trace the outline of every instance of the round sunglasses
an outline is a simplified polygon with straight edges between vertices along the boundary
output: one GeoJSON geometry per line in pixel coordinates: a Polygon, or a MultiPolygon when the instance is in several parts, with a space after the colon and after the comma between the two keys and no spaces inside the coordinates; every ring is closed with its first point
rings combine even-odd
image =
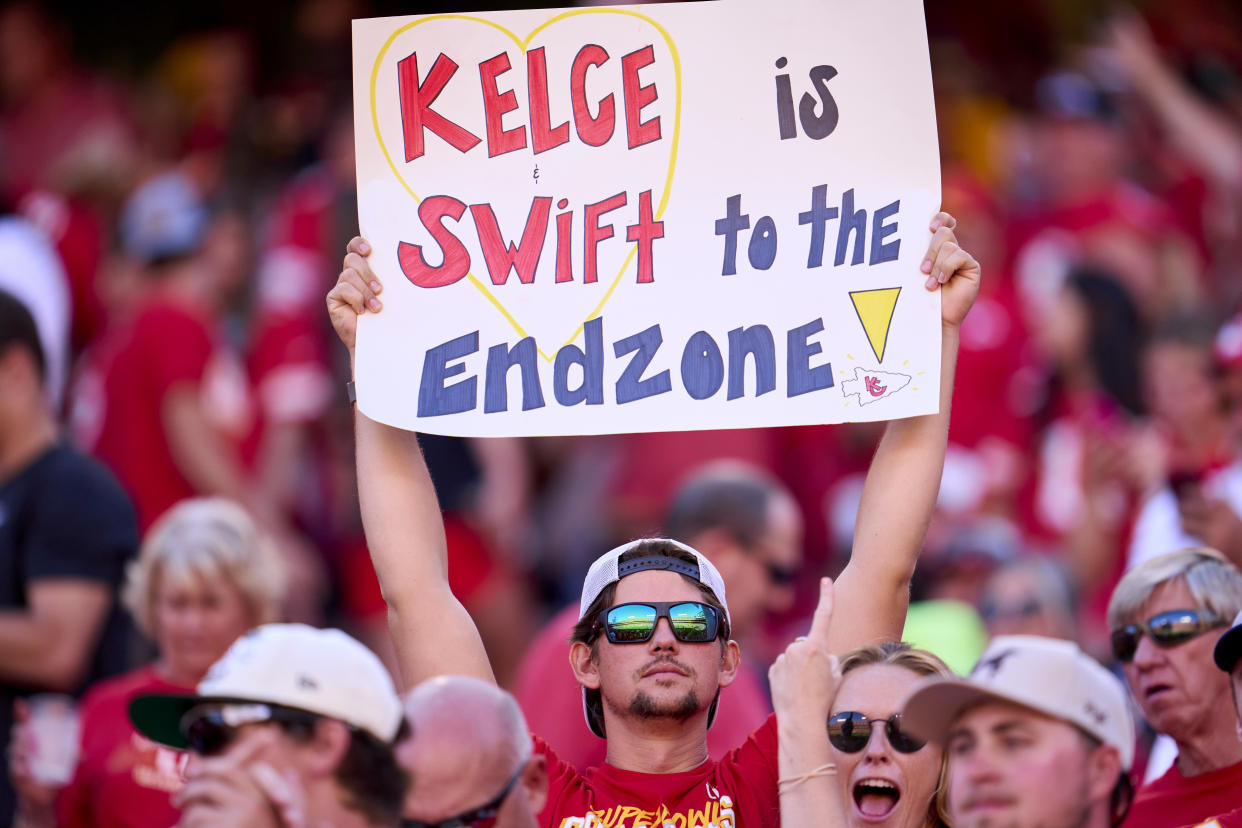
{"type": "Polygon", "coordinates": [[[870,719],[858,711],[842,711],[829,717],[827,725],[829,740],[834,747],[845,753],[855,753],[863,750],[870,738],[873,726],[883,723],[885,736],[892,747],[900,753],[914,753],[924,746],[925,742],[902,730],[900,726],[900,714],[895,714],[887,719],[870,719]]]}
{"type": "Polygon", "coordinates": [[[646,643],[652,637],[660,618],[668,619],[674,638],[685,643],[703,643],[715,640],[719,632],[719,616],[716,608],[702,602],[647,602],[622,604],[607,609],[596,622],[595,635],[602,629],[612,644],[646,643]]]}
{"type": "Polygon", "coordinates": [[[1208,631],[1225,625],[1225,621],[1208,609],[1182,609],[1164,612],[1153,616],[1145,621],[1126,625],[1113,630],[1110,637],[1113,654],[1121,662],[1128,663],[1133,659],[1143,634],[1149,636],[1154,644],[1165,649],[1175,647],[1208,631]]]}

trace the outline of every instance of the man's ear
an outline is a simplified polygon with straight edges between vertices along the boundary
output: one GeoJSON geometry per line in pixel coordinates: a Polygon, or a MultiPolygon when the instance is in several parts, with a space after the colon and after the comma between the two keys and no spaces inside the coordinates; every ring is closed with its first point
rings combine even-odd
{"type": "Polygon", "coordinates": [[[722,653],[719,683],[721,687],[728,686],[736,679],[740,666],[740,645],[734,640],[730,639],[724,648],[722,653]]]}
{"type": "Polygon", "coordinates": [[[599,689],[600,685],[598,666],[591,647],[581,641],[576,641],[571,644],[569,656],[570,665],[576,679],[580,685],[589,689],[599,689]]]}
{"type": "Polygon", "coordinates": [[[326,718],[321,718],[315,723],[314,734],[311,740],[304,745],[305,763],[310,772],[319,776],[329,776],[333,775],[349,749],[351,738],[350,730],[342,721],[326,718]]]}
{"type": "Polygon", "coordinates": [[[1111,800],[1112,792],[1123,772],[1119,752],[1115,746],[1105,744],[1095,749],[1088,758],[1087,767],[1087,778],[1090,801],[1107,803],[1111,800]]]}
{"type": "Polygon", "coordinates": [[[541,754],[535,754],[528,761],[522,773],[521,782],[531,813],[536,816],[543,810],[546,803],[549,784],[545,757],[541,754]]]}

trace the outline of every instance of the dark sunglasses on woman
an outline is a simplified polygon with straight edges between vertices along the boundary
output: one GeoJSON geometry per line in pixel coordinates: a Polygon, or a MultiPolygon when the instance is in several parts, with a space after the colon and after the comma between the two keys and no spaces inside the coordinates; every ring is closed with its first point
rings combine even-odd
{"type": "Polygon", "coordinates": [[[1226,622],[1208,609],[1183,609],[1164,612],[1153,616],[1145,621],[1126,625],[1113,630],[1110,639],[1113,653],[1118,660],[1125,664],[1133,659],[1143,634],[1149,636],[1154,644],[1165,649],[1174,647],[1215,628],[1225,626],[1226,622]]]}
{"type": "Polygon", "coordinates": [[[719,632],[719,615],[714,607],[700,602],[684,601],[680,602],[645,602],[621,604],[610,608],[602,613],[595,626],[594,634],[598,635],[601,629],[612,644],[645,643],[652,637],[660,618],[667,618],[674,636],[679,641],[687,643],[703,643],[715,640],[719,632]]]}
{"type": "Polygon", "coordinates": [[[856,711],[843,711],[829,716],[827,728],[830,742],[837,749],[846,753],[855,753],[863,750],[870,738],[873,726],[883,723],[885,736],[892,747],[900,753],[912,753],[921,749],[925,742],[902,730],[900,726],[900,714],[894,714],[891,718],[880,720],[873,720],[856,711]]]}

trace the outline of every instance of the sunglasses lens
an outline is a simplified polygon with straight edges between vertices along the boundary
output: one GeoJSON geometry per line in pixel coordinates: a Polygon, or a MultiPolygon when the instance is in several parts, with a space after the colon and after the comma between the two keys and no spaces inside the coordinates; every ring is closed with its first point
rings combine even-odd
{"type": "Polygon", "coordinates": [[[653,633],[657,618],[656,610],[652,607],[638,604],[627,604],[611,608],[606,615],[606,624],[610,640],[614,643],[639,643],[647,641],[653,633]]]}
{"type": "Polygon", "coordinates": [[[213,756],[222,752],[228,745],[232,739],[234,731],[230,727],[207,716],[201,716],[190,722],[185,729],[185,736],[189,750],[203,756],[213,756]]]}
{"type": "Polygon", "coordinates": [[[1196,636],[1203,630],[1197,614],[1185,611],[1174,611],[1154,616],[1148,623],[1148,630],[1154,642],[1163,647],[1172,647],[1196,636]]]}
{"type": "Polygon", "coordinates": [[[1139,642],[1141,631],[1136,625],[1127,625],[1112,631],[1110,639],[1113,655],[1121,662],[1129,662],[1133,658],[1139,642]]]}
{"type": "Polygon", "coordinates": [[[921,749],[925,743],[900,728],[900,721],[899,717],[895,717],[886,724],[886,735],[891,746],[896,750],[903,753],[912,753],[921,749]]]}
{"type": "Polygon", "coordinates": [[[697,602],[689,602],[675,605],[669,608],[669,617],[675,637],[682,642],[699,643],[714,640],[717,634],[717,620],[714,608],[697,602]]]}
{"type": "Polygon", "coordinates": [[[843,712],[831,716],[828,721],[828,731],[830,743],[839,750],[846,753],[856,753],[864,748],[869,738],[870,728],[868,720],[861,713],[853,712],[843,712]]]}

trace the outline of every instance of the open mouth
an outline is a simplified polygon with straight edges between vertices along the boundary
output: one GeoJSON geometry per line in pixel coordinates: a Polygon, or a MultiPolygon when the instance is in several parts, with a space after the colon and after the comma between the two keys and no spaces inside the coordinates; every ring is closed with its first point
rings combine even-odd
{"type": "Polygon", "coordinates": [[[896,784],[888,780],[876,778],[868,778],[857,781],[853,786],[852,797],[858,813],[867,819],[874,820],[883,819],[893,812],[901,797],[901,792],[896,784]]]}
{"type": "Polygon", "coordinates": [[[1165,684],[1156,684],[1148,686],[1145,690],[1145,695],[1147,699],[1151,699],[1172,689],[1172,686],[1165,684]]]}

